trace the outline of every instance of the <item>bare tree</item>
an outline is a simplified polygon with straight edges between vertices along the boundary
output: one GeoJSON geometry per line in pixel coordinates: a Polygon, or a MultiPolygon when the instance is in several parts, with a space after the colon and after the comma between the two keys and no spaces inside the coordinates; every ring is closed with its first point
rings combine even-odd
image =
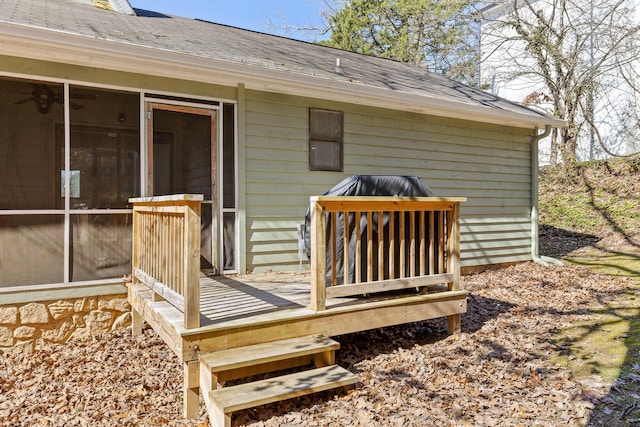
{"type": "Polygon", "coordinates": [[[269,12],[263,14],[263,22],[265,26],[271,33],[310,42],[318,42],[326,38],[330,30],[328,24],[329,18],[334,14],[343,6],[341,0],[300,0],[311,10],[319,10],[317,16],[311,15],[307,16],[304,21],[291,21],[290,17],[287,15],[287,11],[280,8],[274,8],[269,12]]]}
{"type": "Polygon", "coordinates": [[[486,79],[500,95],[504,95],[508,86],[510,94],[519,94],[521,101],[567,121],[568,126],[552,134],[550,163],[557,163],[560,155],[565,164],[571,165],[579,158],[596,158],[599,150],[610,155],[625,155],[637,150],[640,139],[640,77],[635,69],[640,63],[640,51],[638,17],[635,8],[637,0],[506,0],[501,2],[494,2],[483,10],[482,41],[482,78],[486,79]]]}

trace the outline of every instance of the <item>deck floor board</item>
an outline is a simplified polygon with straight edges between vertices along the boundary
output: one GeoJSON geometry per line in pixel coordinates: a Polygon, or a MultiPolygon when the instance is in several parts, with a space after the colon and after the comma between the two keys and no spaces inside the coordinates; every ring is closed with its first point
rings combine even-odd
{"type": "Polygon", "coordinates": [[[447,292],[446,286],[431,288],[428,295],[417,293],[413,288],[404,290],[384,292],[363,296],[336,297],[327,299],[326,310],[316,312],[310,308],[310,273],[269,273],[221,277],[201,275],[200,284],[200,328],[185,329],[183,313],[166,301],[151,301],[151,293],[141,284],[131,284],[130,298],[136,311],[143,313],[143,318],[149,320],[155,328],[166,332],[165,340],[183,360],[197,359],[197,351],[213,350],[314,334],[329,336],[437,317],[448,316],[466,311],[466,291],[447,292]]]}
{"type": "Polygon", "coordinates": [[[308,292],[308,287],[295,283],[284,286],[272,286],[267,283],[249,283],[228,277],[205,277],[201,278],[200,297],[201,326],[205,326],[233,320],[235,318],[245,318],[263,315],[276,311],[300,308],[304,307],[304,297],[301,293],[308,292]]]}
{"type": "MultiPolygon", "coordinates": [[[[307,311],[310,303],[310,276],[307,272],[302,274],[273,273],[261,275],[249,275],[229,277],[203,276],[200,283],[200,297],[201,327],[230,321],[236,318],[261,317],[279,311],[289,311],[302,310],[307,311]]],[[[328,301],[328,306],[334,306],[358,302],[358,298],[337,298],[328,301]]]]}
{"type": "MultiPolygon", "coordinates": [[[[285,273],[270,273],[229,277],[211,276],[202,276],[200,283],[200,300],[201,326],[208,326],[232,321],[236,319],[247,319],[253,317],[257,320],[270,316],[275,312],[286,312],[291,313],[299,310],[306,313],[309,309],[310,301],[310,273],[301,274],[285,273]]],[[[392,299],[412,293],[413,289],[402,293],[391,293],[367,296],[327,298],[327,309],[341,307],[346,307],[359,304],[365,299],[370,302],[392,299]]]]}

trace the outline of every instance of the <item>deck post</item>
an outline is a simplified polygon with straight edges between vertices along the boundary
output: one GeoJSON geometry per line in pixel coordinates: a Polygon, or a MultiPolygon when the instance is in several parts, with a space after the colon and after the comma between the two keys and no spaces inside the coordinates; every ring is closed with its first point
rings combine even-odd
{"type": "Polygon", "coordinates": [[[321,311],[326,309],[326,243],[325,239],[326,229],[326,219],[325,210],[316,197],[310,198],[310,223],[311,277],[311,300],[310,305],[312,310],[317,311],[321,311]]]}
{"type": "Polygon", "coordinates": [[[453,281],[449,285],[449,290],[459,290],[460,274],[460,246],[459,241],[460,237],[459,220],[459,204],[454,203],[451,210],[447,212],[447,272],[453,275],[453,281]]]}
{"type": "MultiPolygon", "coordinates": [[[[134,208],[132,226],[132,264],[131,283],[137,283],[139,282],[135,274],[135,270],[140,264],[140,253],[142,230],[141,217],[134,208]]],[[[143,318],[139,312],[132,308],[131,313],[132,318],[131,329],[133,337],[142,335],[143,318]]],[[[129,297],[129,302],[132,307],[131,300],[129,297]]]]}
{"type": "Polygon", "coordinates": [[[197,418],[199,414],[199,369],[199,363],[196,359],[196,361],[183,362],[184,374],[183,396],[184,400],[183,405],[184,418],[191,419],[197,418]]]}
{"type": "Polygon", "coordinates": [[[451,315],[447,316],[447,328],[448,334],[453,335],[457,335],[461,333],[461,315],[459,314],[453,314],[455,315],[451,315]]]}
{"type": "MultiPolygon", "coordinates": [[[[447,242],[447,272],[453,275],[453,282],[449,283],[448,288],[452,291],[458,291],[460,287],[460,228],[459,224],[460,220],[460,213],[459,203],[454,203],[451,210],[447,212],[447,227],[448,231],[447,242]]],[[[461,331],[461,314],[449,315],[447,321],[448,330],[449,334],[459,334],[461,331]]]]}
{"type": "Polygon", "coordinates": [[[132,318],[131,327],[132,335],[135,336],[141,336],[142,334],[143,319],[140,313],[134,309],[132,307],[131,314],[132,318]]]}
{"type": "Polygon", "coordinates": [[[184,233],[184,279],[184,306],[185,328],[190,329],[200,327],[199,293],[200,267],[200,227],[201,207],[199,202],[189,201],[185,203],[184,209],[185,219],[184,224],[185,228],[184,233]]]}

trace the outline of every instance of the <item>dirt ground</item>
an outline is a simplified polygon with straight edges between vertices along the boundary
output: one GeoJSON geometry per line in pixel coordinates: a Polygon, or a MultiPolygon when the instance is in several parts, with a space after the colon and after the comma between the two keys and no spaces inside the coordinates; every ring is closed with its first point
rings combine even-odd
{"type": "MultiPolygon", "coordinates": [[[[469,290],[468,313],[462,319],[462,334],[447,337],[445,321],[441,319],[335,337],[343,346],[337,355],[338,363],[359,375],[360,383],[347,393],[328,392],[235,413],[233,425],[252,426],[537,426],[598,425],[593,411],[605,404],[610,384],[584,386],[576,380],[569,369],[553,362],[567,352],[566,343],[552,339],[557,332],[586,318],[607,304],[632,284],[626,279],[596,274],[584,268],[569,265],[544,267],[533,263],[524,263],[504,269],[463,277],[462,287],[469,290]]],[[[197,420],[182,420],[182,369],[177,359],[151,329],[145,329],[143,337],[132,337],[129,331],[123,330],[93,339],[54,346],[33,353],[0,356],[0,424],[4,426],[207,426],[208,422],[204,408],[197,420]]],[[[640,415],[631,408],[619,425],[629,425],[640,415]]]]}

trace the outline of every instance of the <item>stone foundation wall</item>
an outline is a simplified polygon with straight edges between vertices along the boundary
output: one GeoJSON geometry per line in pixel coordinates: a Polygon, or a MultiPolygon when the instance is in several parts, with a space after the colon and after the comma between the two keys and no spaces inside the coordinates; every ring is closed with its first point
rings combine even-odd
{"type": "Polygon", "coordinates": [[[36,302],[20,304],[0,305],[0,353],[11,352],[30,352],[47,343],[62,343],[70,340],[86,338],[104,333],[131,325],[131,308],[127,300],[127,294],[100,296],[52,301],[36,302]]]}

